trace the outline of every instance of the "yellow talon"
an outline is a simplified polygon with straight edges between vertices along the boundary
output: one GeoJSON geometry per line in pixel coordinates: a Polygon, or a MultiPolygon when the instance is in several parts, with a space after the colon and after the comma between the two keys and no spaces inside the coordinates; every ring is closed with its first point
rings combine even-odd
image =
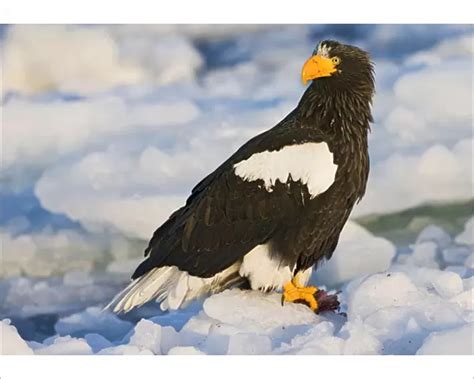
{"type": "Polygon", "coordinates": [[[293,302],[302,301],[306,302],[313,311],[316,311],[318,308],[318,304],[316,300],[314,295],[318,290],[318,288],[313,286],[305,287],[300,286],[296,275],[293,280],[285,284],[283,287],[282,303],[285,302],[293,302]]]}

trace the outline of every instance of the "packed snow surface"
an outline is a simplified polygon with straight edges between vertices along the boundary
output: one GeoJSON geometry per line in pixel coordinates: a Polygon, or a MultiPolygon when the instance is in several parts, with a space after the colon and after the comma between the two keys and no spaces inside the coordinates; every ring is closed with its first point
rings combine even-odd
{"type": "Polygon", "coordinates": [[[329,290],[340,290],[341,314],[325,313],[318,315],[302,304],[281,304],[281,293],[264,294],[256,291],[232,289],[195,302],[181,311],[161,312],[156,304],[150,304],[129,314],[118,316],[101,308],[126,282],[126,274],[113,271],[92,274],[68,273],[63,278],[39,279],[20,277],[0,281],[1,354],[473,354],[474,309],[473,246],[469,234],[473,224],[470,220],[462,234],[453,238],[439,227],[431,226],[424,230],[412,246],[397,249],[391,242],[375,236],[354,223],[348,223],[332,260],[323,264],[311,278],[313,283],[329,290]]]}

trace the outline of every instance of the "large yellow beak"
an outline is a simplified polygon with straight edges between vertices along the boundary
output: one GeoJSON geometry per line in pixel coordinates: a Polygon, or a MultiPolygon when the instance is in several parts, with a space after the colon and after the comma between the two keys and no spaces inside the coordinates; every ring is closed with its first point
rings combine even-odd
{"type": "Polygon", "coordinates": [[[331,74],[337,71],[334,64],[331,59],[318,55],[314,55],[307,60],[303,66],[301,76],[303,83],[306,85],[308,81],[322,77],[326,77],[331,76],[331,74]]]}

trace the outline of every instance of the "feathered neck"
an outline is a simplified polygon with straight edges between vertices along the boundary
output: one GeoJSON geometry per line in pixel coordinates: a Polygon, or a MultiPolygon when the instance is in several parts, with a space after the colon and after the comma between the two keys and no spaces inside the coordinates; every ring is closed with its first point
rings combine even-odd
{"type": "Polygon", "coordinates": [[[337,82],[321,79],[315,81],[307,88],[300,101],[297,108],[300,116],[304,121],[313,122],[328,132],[335,131],[334,128],[342,128],[348,131],[355,129],[368,131],[373,120],[371,111],[373,91],[373,86],[361,84],[337,82]]]}

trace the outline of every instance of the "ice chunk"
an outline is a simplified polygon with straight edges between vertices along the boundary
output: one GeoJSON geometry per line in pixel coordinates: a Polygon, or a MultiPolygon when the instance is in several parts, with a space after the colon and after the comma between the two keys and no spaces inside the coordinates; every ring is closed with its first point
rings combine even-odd
{"type": "Polygon", "coordinates": [[[169,326],[164,326],[162,327],[161,336],[161,350],[162,354],[168,354],[169,350],[176,346],[180,343],[180,338],[179,334],[173,327],[169,326]]]}
{"type": "Polygon", "coordinates": [[[451,236],[445,231],[441,228],[435,225],[429,225],[421,231],[417,238],[416,243],[417,244],[429,241],[436,243],[440,248],[444,248],[451,245],[452,241],[451,236]]]}
{"type": "Polygon", "coordinates": [[[423,295],[418,289],[411,279],[404,273],[397,272],[377,274],[367,277],[358,287],[347,286],[348,296],[348,311],[351,316],[364,318],[372,314],[377,310],[388,307],[398,307],[409,306],[418,302],[423,298],[423,295]]]}
{"type": "Polygon", "coordinates": [[[452,298],[451,301],[457,304],[462,308],[467,310],[472,311],[474,310],[474,289],[469,289],[452,298]]]}
{"type": "Polygon", "coordinates": [[[266,330],[283,326],[306,324],[312,323],[318,321],[318,316],[307,306],[300,304],[286,303],[283,307],[281,304],[281,295],[277,293],[273,293],[267,294],[256,291],[243,291],[235,289],[225,291],[206,299],[203,305],[204,312],[210,317],[218,321],[236,326],[245,331],[257,331],[266,330]]]}
{"type": "Polygon", "coordinates": [[[467,290],[474,289],[474,276],[464,279],[463,280],[463,286],[464,290],[467,290]]]}
{"type": "Polygon", "coordinates": [[[10,324],[10,320],[6,319],[0,322],[0,355],[26,355],[33,354],[33,351],[21,337],[18,333],[16,327],[10,324]]]}
{"type": "Polygon", "coordinates": [[[204,342],[207,337],[209,333],[210,329],[215,322],[207,316],[204,312],[200,312],[197,316],[192,317],[183,327],[179,333],[180,343],[184,345],[198,345],[204,342]]]}
{"type": "Polygon", "coordinates": [[[152,354],[154,353],[147,349],[142,349],[136,346],[128,345],[117,345],[119,346],[115,346],[103,349],[97,354],[104,355],[154,355],[152,354]]]}
{"type": "Polygon", "coordinates": [[[154,322],[148,320],[142,319],[135,327],[133,333],[130,338],[129,345],[135,346],[141,349],[146,349],[151,351],[155,354],[161,354],[161,341],[162,329],[161,325],[153,323],[154,322]]]}
{"type": "Polygon", "coordinates": [[[464,263],[464,266],[467,268],[474,269],[474,254],[470,254],[466,259],[464,263]]]}
{"type": "Polygon", "coordinates": [[[376,354],[380,354],[382,350],[382,344],[375,336],[371,328],[363,323],[361,319],[356,319],[345,324],[337,335],[340,337],[346,340],[345,341],[342,353],[351,355],[358,354],[370,355],[376,354]]]}
{"type": "Polygon", "coordinates": [[[474,336],[474,324],[471,323],[457,328],[431,333],[426,339],[421,347],[417,352],[417,354],[444,355],[470,355],[474,354],[473,346],[474,336]]]}
{"type": "Polygon", "coordinates": [[[91,277],[88,272],[78,271],[71,271],[69,272],[68,272],[64,275],[63,280],[64,285],[73,287],[80,286],[90,285],[93,283],[93,279],[91,277]]]}
{"type": "Polygon", "coordinates": [[[248,355],[256,355],[269,354],[272,349],[272,341],[268,336],[255,334],[245,333],[239,333],[231,336],[229,340],[227,354],[248,355]]]}
{"type": "Polygon", "coordinates": [[[448,329],[460,326],[466,322],[463,312],[459,305],[452,301],[443,301],[438,297],[434,295],[430,295],[422,302],[418,306],[414,308],[413,313],[421,327],[429,331],[448,329]]]}
{"type": "Polygon", "coordinates": [[[196,347],[192,346],[176,346],[169,351],[169,355],[205,355],[205,353],[197,349],[196,347]]]}
{"type": "Polygon", "coordinates": [[[422,344],[424,339],[428,333],[425,329],[421,327],[414,317],[410,316],[411,312],[404,312],[405,317],[397,322],[401,327],[396,333],[392,333],[391,338],[381,338],[384,340],[383,353],[386,354],[394,354],[398,355],[415,354],[418,349],[422,344]]]}
{"type": "Polygon", "coordinates": [[[170,349],[178,344],[179,340],[178,334],[172,326],[162,326],[149,320],[142,319],[137,324],[133,330],[129,338],[129,345],[138,347],[142,350],[148,350],[156,354],[166,354],[170,349]]]}
{"type": "Polygon", "coordinates": [[[220,322],[216,322],[210,327],[209,333],[202,346],[205,351],[210,354],[225,354],[228,352],[230,339],[232,335],[240,333],[242,331],[236,326],[227,324],[223,324],[220,322]]]}
{"type": "Polygon", "coordinates": [[[474,217],[471,217],[465,224],[463,232],[459,234],[459,235],[454,238],[457,243],[469,245],[474,245],[474,217]]]}
{"type": "Polygon", "coordinates": [[[432,283],[435,289],[442,297],[446,298],[450,298],[460,293],[463,289],[463,283],[461,278],[458,274],[449,271],[445,271],[440,273],[433,279],[432,283]]]}
{"type": "Polygon", "coordinates": [[[376,237],[359,225],[353,222],[348,222],[345,226],[341,235],[339,243],[331,259],[323,263],[314,274],[316,283],[325,285],[329,287],[333,287],[339,284],[363,275],[380,272],[388,269],[394,256],[396,251],[394,245],[389,241],[383,238],[376,237]]]}
{"type": "Polygon", "coordinates": [[[34,350],[35,354],[44,355],[88,355],[93,353],[92,349],[88,344],[85,339],[81,338],[74,338],[70,336],[56,336],[47,340],[43,346],[34,350]]]}
{"type": "Polygon", "coordinates": [[[334,336],[334,326],[331,322],[325,321],[315,325],[304,334],[295,336],[289,343],[283,343],[281,347],[274,352],[282,354],[318,354],[327,355],[341,354],[344,346],[344,341],[342,338],[334,336]]]}
{"type": "MultiPolygon", "coordinates": [[[[3,289],[5,295],[0,303],[0,314],[2,313],[17,317],[25,318],[42,314],[57,314],[61,315],[74,313],[84,309],[88,306],[104,304],[111,299],[114,295],[123,285],[123,279],[117,280],[116,276],[109,274],[102,273],[100,274],[92,274],[90,277],[91,281],[85,278],[82,285],[64,285],[64,279],[55,277],[51,278],[43,279],[28,277],[20,277],[10,278],[1,282],[0,285],[3,289]]],[[[66,279],[67,283],[72,284],[75,279],[77,284],[80,279],[73,276],[66,279]]]]}
{"type": "Polygon", "coordinates": [[[96,333],[85,334],[84,338],[93,351],[95,353],[100,352],[99,351],[112,346],[112,343],[105,338],[101,335],[96,333]]]}
{"type": "Polygon", "coordinates": [[[443,259],[446,264],[457,265],[462,265],[465,261],[472,253],[472,248],[465,246],[453,246],[446,248],[442,251],[442,255],[443,259]]]}
{"type": "Polygon", "coordinates": [[[116,341],[122,338],[133,328],[133,324],[128,321],[122,320],[112,313],[108,311],[104,311],[99,307],[89,307],[83,311],[61,319],[55,324],[55,329],[59,335],[67,335],[82,336],[88,333],[98,333],[110,341],[116,341]]]}
{"type": "Polygon", "coordinates": [[[13,276],[22,274],[39,277],[47,277],[75,270],[90,271],[96,262],[104,259],[101,239],[86,233],[81,233],[74,230],[64,229],[54,231],[50,228],[46,228],[42,231],[26,234],[15,235],[8,231],[0,230],[0,238],[3,243],[2,269],[0,276],[13,276]],[[18,254],[19,250],[23,253],[18,254]]]}
{"type": "Polygon", "coordinates": [[[439,268],[439,265],[437,257],[438,255],[438,247],[436,243],[432,241],[424,241],[413,245],[413,250],[411,254],[407,258],[405,264],[410,264],[422,267],[435,268],[439,268]]]}
{"type": "Polygon", "coordinates": [[[461,277],[465,277],[469,269],[463,266],[448,266],[443,270],[455,273],[461,277]]]}

